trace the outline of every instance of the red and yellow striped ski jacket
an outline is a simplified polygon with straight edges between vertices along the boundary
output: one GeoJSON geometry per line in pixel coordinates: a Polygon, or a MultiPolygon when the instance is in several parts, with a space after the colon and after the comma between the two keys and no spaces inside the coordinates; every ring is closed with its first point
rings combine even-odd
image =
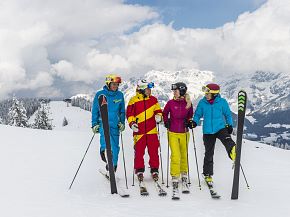
{"type": "Polygon", "coordinates": [[[126,114],[127,119],[130,127],[132,126],[132,124],[136,123],[138,124],[139,132],[132,134],[135,136],[139,136],[137,137],[147,134],[157,134],[157,131],[155,117],[158,114],[162,116],[162,111],[156,97],[150,95],[149,97],[144,97],[144,95],[137,92],[136,95],[131,98],[128,104],[126,114]]]}

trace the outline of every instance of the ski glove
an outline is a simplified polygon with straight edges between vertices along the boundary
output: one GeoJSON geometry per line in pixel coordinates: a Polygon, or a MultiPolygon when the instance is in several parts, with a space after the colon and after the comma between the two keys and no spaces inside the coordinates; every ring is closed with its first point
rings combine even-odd
{"type": "Polygon", "coordinates": [[[165,128],[169,129],[170,127],[170,120],[168,120],[168,121],[164,123],[165,128]]]}
{"type": "Polygon", "coordinates": [[[125,130],[125,125],[123,123],[119,122],[118,125],[119,131],[122,132],[125,130]]]}
{"type": "Polygon", "coordinates": [[[232,134],[233,131],[233,127],[230,125],[226,125],[226,128],[229,134],[232,134]]]}
{"type": "Polygon", "coordinates": [[[99,133],[100,125],[98,124],[92,127],[93,134],[94,133],[95,134],[99,133]]]}
{"type": "Polygon", "coordinates": [[[156,116],[155,114],[155,120],[157,124],[161,123],[162,121],[162,116],[157,114],[156,116]]]}
{"type": "Polygon", "coordinates": [[[189,120],[187,124],[187,127],[191,129],[195,128],[197,125],[195,121],[191,120],[189,120]]]}
{"type": "Polygon", "coordinates": [[[132,131],[136,133],[139,132],[139,129],[137,124],[135,123],[134,122],[131,126],[131,129],[134,130],[132,131]]]}

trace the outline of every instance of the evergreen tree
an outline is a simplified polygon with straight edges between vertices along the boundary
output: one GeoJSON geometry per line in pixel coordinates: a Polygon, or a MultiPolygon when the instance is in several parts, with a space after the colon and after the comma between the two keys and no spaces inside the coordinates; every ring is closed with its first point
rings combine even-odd
{"type": "Polygon", "coordinates": [[[50,121],[48,117],[48,112],[44,105],[42,105],[37,112],[36,115],[33,126],[33,128],[40,129],[48,130],[52,130],[52,126],[49,121],[50,121]]]}
{"type": "Polygon", "coordinates": [[[64,117],[62,126],[64,126],[68,125],[68,121],[67,121],[66,117],[64,117]]]}
{"type": "Polygon", "coordinates": [[[26,110],[23,105],[23,103],[18,101],[16,97],[14,96],[12,100],[12,105],[9,110],[8,115],[8,124],[12,126],[25,127],[29,127],[28,120],[26,114],[26,110]]]}

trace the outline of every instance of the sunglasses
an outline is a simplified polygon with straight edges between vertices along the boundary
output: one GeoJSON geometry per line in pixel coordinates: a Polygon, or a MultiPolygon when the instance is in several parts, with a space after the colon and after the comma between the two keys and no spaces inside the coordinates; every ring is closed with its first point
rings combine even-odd
{"type": "Polygon", "coordinates": [[[177,89],[181,90],[185,90],[187,88],[184,86],[179,86],[179,88],[176,84],[172,84],[171,86],[171,90],[177,90],[177,89]]]}
{"type": "Polygon", "coordinates": [[[207,87],[208,86],[203,86],[202,88],[202,92],[207,93],[217,94],[221,91],[217,90],[212,90],[207,87]]]}

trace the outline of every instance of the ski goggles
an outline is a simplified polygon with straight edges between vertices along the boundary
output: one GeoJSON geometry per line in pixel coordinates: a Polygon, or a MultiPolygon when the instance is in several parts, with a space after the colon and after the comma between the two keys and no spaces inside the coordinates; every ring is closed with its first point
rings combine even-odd
{"type": "Polygon", "coordinates": [[[202,92],[207,93],[217,94],[221,91],[219,90],[212,90],[207,87],[208,86],[203,86],[202,88],[202,92]]]}
{"type": "Polygon", "coordinates": [[[154,84],[155,83],[152,82],[139,85],[138,86],[139,89],[143,89],[150,88],[148,89],[154,88],[154,84]]]}
{"type": "Polygon", "coordinates": [[[117,83],[121,83],[121,77],[117,76],[115,77],[108,77],[106,78],[106,82],[112,82],[117,83]]]}
{"type": "Polygon", "coordinates": [[[171,90],[177,90],[177,89],[181,90],[185,90],[188,89],[184,86],[177,86],[176,84],[172,84],[171,86],[171,90]]]}

